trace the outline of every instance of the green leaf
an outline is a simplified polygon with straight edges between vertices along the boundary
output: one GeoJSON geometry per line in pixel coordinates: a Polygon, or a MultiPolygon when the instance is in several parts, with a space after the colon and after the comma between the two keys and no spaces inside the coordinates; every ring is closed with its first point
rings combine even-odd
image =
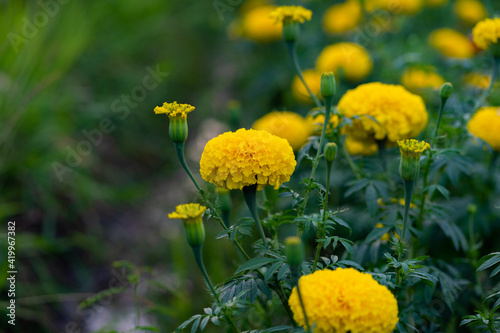
{"type": "Polygon", "coordinates": [[[364,268],[362,266],[355,262],[350,260],[342,260],[335,263],[338,265],[354,267],[358,269],[360,271],[364,271],[364,268]]]}
{"type": "Polygon", "coordinates": [[[487,269],[496,264],[500,262],[500,252],[493,252],[481,258],[479,262],[480,266],[477,269],[478,272],[487,269]]]}
{"type": "Polygon", "coordinates": [[[210,319],[210,316],[206,316],[201,322],[200,329],[202,331],[204,330],[207,324],[210,319]]]}
{"type": "Polygon", "coordinates": [[[350,196],[354,193],[359,191],[366,187],[369,183],[369,181],[368,180],[363,178],[363,179],[358,180],[348,183],[348,186],[350,186],[346,191],[344,194],[345,199],[346,198],[350,196]]]}
{"type": "Polygon", "coordinates": [[[199,316],[193,323],[191,330],[191,333],[196,333],[196,331],[197,331],[201,320],[201,316],[199,316]]]}
{"type": "Polygon", "coordinates": [[[135,328],[136,330],[147,331],[159,332],[160,331],[157,327],[151,326],[136,326],[135,328]]]}
{"type": "Polygon", "coordinates": [[[377,200],[377,192],[374,186],[372,185],[368,185],[370,186],[367,186],[365,191],[366,201],[367,206],[369,211],[372,216],[376,213],[378,207],[377,200]]]}
{"type": "Polygon", "coordinates": [[[269,263],[277,261],[277,259],[273,258],[267,258],[257,257],[259,258],[255,258],[251,259],[245,263],[239,268],[236,270],[235,274],[237,274],[243,271],[257,269],[269,263]]]}
{"type": "Polygon", "coordinates": [[[288,264],[284,264],[280,269],[278,273],[277,279],[279,280],[283,280],[285,276],[289,273],[290,273],[290,266],[288,264]]]}
{"type": "Polygon", "coordinates": [[[283,263],[281,262],[276,262],[268,268],[265,274],[264,279],[266,281],[268,281],[276,271],[277,270],[280,268],[283,263]]]}
{"type": "Polygon", "coordinates": [[[376,228],[372,229],[372,230],[367,236],[365,242],[370,243],[374,241],[379,240],[384,234],[389,232],[393,227],[391,226],[382,226],[384,227],[376,228]]]}

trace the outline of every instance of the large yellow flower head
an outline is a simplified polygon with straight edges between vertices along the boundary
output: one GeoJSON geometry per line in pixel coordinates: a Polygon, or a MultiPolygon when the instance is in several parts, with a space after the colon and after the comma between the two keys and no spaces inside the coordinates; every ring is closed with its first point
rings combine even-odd
{"type": "Polygon", "coordinates": [[[241,189],[246,186],[257,184],[257,189],[261,190],[268,184],[277,189],[283,183],[289,180],[296,166],[293,150],[286,140],[265,131],[240,129],[235,132],[226,132],[210,140],[206,145],[202,154],[200,164],[200,172],[203,179],[220,187],[231,189],[241,189]]]}
{"type": "Polygon", "coordinates": [[[392,85],[376,82],[361,85],[354,89],[348,91],[340,100],[337,107],[340,113],[348,117],[358,116],[361,118],[353,120],[352,126],[345,126],[347,134],[358,140],[365,140],[369,139],[384,140],[394,143],[399,140],[416,137],[426,126],[428,119],[428,114],[423,99],[419,96],[408,92],[404,87],[397,85],[392,85]],[[377,122],[374,121],[365,115],[375,118],[377,122]]]}
{"type": "Polygon", "coordinates": [[[442,6],[448,2],[448,0],[425,0],[425,4],[430,7],[437,7],[442,6]]]}
{"type": "Polygon", "coordinates": [[[313,128],[309,122],[304,118],[298,114],[291,112],[283,111],[285,112],[274,111],[262,117],[255,122],[252,127],[253,129],[266,131],[281,138],[286,139],[290,145],[294,150],[298,150],[307,142],[308,138],[312,133],[313,128]]]}
{"type": "Polygon", "coordinates": [[[365,0],[365,4],[367,11],[371,12],[380,9],[389,11],[392,14],[400,14],[413,15],[418,13],[422,9],[423,5],[423,0],[365,0]]]}
{"type": "Polygon", "coordinates": [[[454,5],[455,12],[459,18],[463,21],[468,24],[473,25],[487,17],[487,11],[485,7],[481,1],[475,0],[457,0],[454,5]]]}
{"type": "Polygon", "coordinates": [[[307,19],[307,21],[311,20],[312,15],[312,11],[305,8],[301,6],[282,6],[278,7],[270,13],[270,17],[274,19],[277,22],[293,22],[304,23],[307,19]]]}
{"type": "MultiPolygon", "coordinates": [[[[319,97],[320,95],[321,73],[313,69],[307,69],[302,72],[303,77],[312,93],[319,97]]],[[[313,101],[308,92],[306,88],[299,77],[296,75],[292,81],[291,87],[293,96],[299,101],[305,103],[312,103],[313,101]]]]}
{"type": "Polygon", "coordinates": [[[490,45],[498,43],[500,36],[500,18],[495,18],[493,19],[486,19],[476,24],[476,25],[473,29],[473,39],[475,44],[481,49],[486,50],[490,45]]]}
{"type": "Polygon", "coordinates": [[[490,85],[491,81],[491,77],[480,72],[474,72],[467,74],[464,79],[465,83],[470,86],[476,88],[481,89],[485,89],[490,85]]]}
{"type": "Polygon", "coordinates": [[[186,223],[193,223],[201,220],[202,215],[203,215],[207,208],[206,207],[196,203],[191,203],[189,204],[177,205],[176,210],[168,215],[168,217],[172,219],[182,219],[186,223]]]}
{"type": "MultiPolygon", "coordinates": [[[[394,296],[386,287],[379,284],[370,274],[362,273],[352,268],[338,268],[334,270],[320,270],[308,275],[302,276],[299,280],[300,291],[310,326],[317,325],[313,333],[329,333],[333,332],[342,333],[391,333],[399,320],[397,300],[394,296]]],[[[295,319],[302,327],[306,326],[303,310],[298,295],[297,288],[294,287],[289,299],[289,304],[295,319]]]]}
{"type": "Polygon", "coordinates": [[[474,44],[463,34],[455,30],[448,28],[442,28],[433,31],[429,37],[429,42],[432,47],[436,49],[445,56],[455,58],[472,58],[476,51],[474,44]]]}
{"type": "Polygon", "coordinates": [[[339,70],[342,70],[344,77],[350,81],[359,81],[364,79],[372,72],[373,64],[367,51],[361,46],[354,43],[343,42],[330,45],[324,48],[318,57],[316,63],[316,67],[319,72],[334,72],[337,77],[339,70]]]}
{"type": "Polygon", "coordinates": [[[241,21],[241,34],[248,39],[258,42],[268,42],[277,41],[282,38],[282,23],[276,24],[275,20],[269,16],[269,13],[277,7],[270,5],[263,5],[265,6],[260,6],[250,9],[243,14],[241,21]]]}
{"type": "Polygon", "coordinates": [[[345,147],[350,155],[359,155],[370,156],[378,153],[378,146],[374,139],[370,138],[366,139],[359,139],[352,136],[347,136],[345,140],[345,147]]]}
{"type": "Polygon", "coordinates": [[[167,114],[169,118],[181,118],[185,119],[187,118],[187,114],[194,110],[196,108],[195,107],[188,104],[179,104],[175,101],[172,103],[166,103],[166,102],[160,107],[155,107],[154,110],[155,114],[163,114],[163,113],[167,114]]]}
{"type": "Polygon", "coordinates": [[[404,71],[401,81],[402,85],[411,91],[418,92],[423,89],[440,89],[442,85],[446,82],[441,76],[431,69],[427,70],[422,68],[409,68],[404,71]]]}
{"type": "Polygon", "coordinates": [[[363,16],[363,12],[361,4],[358,0],[346,0],[344,3],[336,4],[330,7],[325,13],[323,17],[323,27],[326,32],[332,34],[339,34],[353,30],[358,24],[361,20],[363,16]]]}
{"type": "Polygon", "coordinates": [[[469,121],[467,125],[467,129],[475,136],[486,142],[491,146],[494,151],[500,152],[500,107],[485,107],[478,110],[472,117],[469,121]]]}

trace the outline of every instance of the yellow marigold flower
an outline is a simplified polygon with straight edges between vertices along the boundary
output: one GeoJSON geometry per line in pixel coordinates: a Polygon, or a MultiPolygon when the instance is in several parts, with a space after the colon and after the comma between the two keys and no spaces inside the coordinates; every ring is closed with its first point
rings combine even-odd
{"type": "MultiPolygon", "coordinates": [[[[307,69],[302,72],[305,81],[312,93],[319,97],[320,97],[320,93],[321,73],[313,69],[307,69]]],[[[312,103],[313,101],[308,92],[306,88],[298,76],[296,75],[292,81],[291,87],[293,96],[299,101],[305,103],[312,103]]]]}
{"type": "Polygon", "coordinates": [[[467,125],[467,130],[475,136],[484,141],[488,143],[494,151],[500,151],[500,107],[485,107],[478,110],[472,117],[469,121],[467,125]]]}
{"type": "Polygon", "coordinates": [[[266,6],[261,6],[250,9],[243,14],[241,21],[241,32],[242,36],[256,42],[271,42],[281,40],[282,36],[282,23],[276,24],[274,20],[268,14],[277,7],[270,5],[264,5],[266,6]]]}
{"type": "Polygon", "coordinates": [[[298,150],[307,142],[308,138],[312,133],[312,127],[308,121],[298,114],[286,111],[282,112],[276,111],[268,114],[255,121],[252,127],[253,129],[266,131],[281,138],[286,139],[290,145],[294,150],[298,150]]]}
{"type": "Polygon", "coordinates": [[[487,11],[484,5],[480,1],[476,0],[457,0],[454,5],[455,12],[459,18],[463,21],[468,24],[473,25],[487,17],[487,11]]]}
{"type": "Polygon", "coordinates": [[[426,126],[428,119],[428,114],[423,99],[419,96],[408,92],[404,87],[397,85],[392,85],[375,82],[373,83],[363,84],[352,90],[347,91],[340,100],[337,107],[340,113],[351,118],[356,115],[361,119],[354,119],[352,126],[345,126],[347,134],[358,140],[365,140],[369,139],[384,140],[394,143],[399,140],[416,137],[426,126]],[[365,115],[373,117],[377,122],[374,121],[365,115]]]}
{"type": "Polygon", "coordinates": [[[423,5],[423,0],[369,0],[365,0],[365,7],[367,11],[371,12],[380,9],[389,11],[394,14],[400,14],[413,15],[418,13],[422,9],[423,5]]]}
{"type": "Polygon", "coordinates": [[[448,28],[442,28],[433,31],[429,37],[429,42],[432,47],[436,49],[445,56],[455,58],[472,58],[476,51],[474,44],[463,34],[455,30],[448,28]]]}
{"type": "Polygon", "coordinates": [[[426,149],[430,149],[430,144],[424,141],[420,141],[413,139],[408,139],[406,140],[402,140],[397,142],[399,146],[401,154],[404,157],[414,159],[419,159],[421,155],[426,149]]]}
{"type": "Polygon", "coordinates": [[[438,74],[431,69],[428,70],[419,68],[409,68],[405,70],[401,80],[402,85],[411,91],[418,92],[423,89],[440,89],[445,82],[445,80],[438,74]]]}
{"type": "Polygon", "coordinates": [[[160,114],[164,113],[168,115],[169,118],[181,118],[185,119],[187,118],[187,114],[195,109],[195,107],[188,104],[179,104],[175,101],[172,103],[166,103],[166,102],[160,107],[156,106],[154,109],[155,114],[160,114]]]}
{"type": "Polygon", "coordinates": [[[175,211],[169,214],[168,213],[168,217],[172,219],[182,219],[186,223],[192,223],[200,220],[207,208],[199,204],[193,203],[185,204],[177,206],[175,211]]]}
{"type": "Polygon", "coordinates": [[[359,140],[351,136],[347,136],[345,140],[345,147],[350,155],[359,155],[370,156],[378,153],[378,147],[376,143],[373,139],[359,140]]]}
{"type": "Polygon", "coordinates": [[[274,19],[276,23],[277,22],[293,22],[304,23],[307,19],[307,21],[311,20],[312,15],[312,11],[305,8],[301,6],[281,6],[278,7],[270,13],[270,17],[274,19]]]}
{"type": "MultiPolygon", "coordinates": [[[[323,128],[325,117],[323,114],[320,114],[316,113],[318,109],[319,108],[314,108],[308,115],[306,119],[312,128],[313,133],[317,135],[321,134],[323,128]]],[[[332,129],[338,127],[339,123],[339,117],[338,115],[330,114],[329,122],[329,126],[327,126],[327,133],[331,133],[332,129]]]]}
{"type": "Polygon", "coordinates": [[[318,57],[316,63],[316,67],[319,72],[334,72],[337,77],[339,70],[342,70],[344,77],[349,81],[359,81],[364,79],[372,72],[373,64],[367,51],[361,46],[354,43],[343,42],[330,45],[324,48],[318,57]]]}
{"type": "Polygon", "coordinates": [[[350,31],[354,29],[358,24],[361,20],[363,16],[363,12],[362,7],[359,0],[348,0],[343,3],[334,5],[329,8],[325,13],[323,17],[323,26],[324,30],[328,33],[334,34],[338,34],[350,31]]]}
{"type": "Polygon", "coordinates": [[[492,44],[497,44],[500,37],[500,18],[495,18],[493,19],[486,19],[476,24],[476,25],[473,29],[473,40],[476,45],[481,49],[486,50],[492,44]]]}
{"type": "Polygon", "coordinates": [[[477,72],[472,72],[474,73],[469,73],[464,79],[467,84],[473,87],[481,89],[485,89],[489,86],[491,81],[491,77],[489,75],[485,75],[481,73],[477,72]]]}
{"type": "Polygon", "coordinates": [[[257,189],[261,190],[268,184],[277,189],[284,182],[288,181],[295,168],[296,163],[292,148],[286,140],[265,131],[240,129],[235,132],[226,132],[210,140],[206,145],[202,154],[200,164],[200,172],[203,179],[217,186],[232,189],[241,189],[246,186],[257,184],[257,189]]]}
{"type": "MultiPolygon", "coordinates": [[[[302,276],[299,280],[300,291],[310,326],[316,325],[315,333],[347,332],[356,333],[366,332],[389,333],[393,331],[398,321],[398,306],[395,297],[386,287],[381,285],[369,274],[360,272],[352,268],[338,268],[334,270],[318,270],[311,274],[302,276]]],[[[298,324],[305,328],[305,320],[302,307],[298,295],[297,288],[293,287],[289,300],[290,307],[298,324]]]]}
{"type": "Polygon", "coordinates": [[[448,2],[448,0],[425,0],[425,4],[430,7],[437,7],[442,6],[448,2]]]}

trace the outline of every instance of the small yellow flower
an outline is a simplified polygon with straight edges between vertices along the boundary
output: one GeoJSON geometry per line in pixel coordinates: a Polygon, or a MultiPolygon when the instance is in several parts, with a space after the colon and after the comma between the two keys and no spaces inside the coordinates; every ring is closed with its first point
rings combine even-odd
{"type": "Polygon", "coordinates": [[[311,20],[312,15],[312,11],[305,8],[301,6],[282,6],[278,7],[270,13],[270,17],[274,19],[276,23],[293,22],[304,23],[307,19],[307,21],[311,20]]]}
{"type": "Polygon", "coordinates": [[[347,91],[340,100],[337,107],[339,112],[345,116],[352,118],[359,115],[359,119],[354,119],[351,126],[345,126],[345,132],[354,139],[360,141],[386,140],[393,144],[399,140],[416,137],[426,126],[428,119],[428,114],[423,100],[420,96],[410,93],[403,86],[385,84],[376,82],[361,85],[354,89],[347,91]],[[371,116],[374,120],[365,116],[371,116]]]}
{"type": "MultiPolygon", "coordinates": [[[[377,201],[378,205],[383,206],[385,206],[389,204],[399,204],[399,205],[404,207],[405,203],[405,199],[404,198],[400,198],[399,200],[395,198],[388,198],[388,201],[384,201],[383,198],[378,198],[377,201]]],[[[412,203],[410,203],[410,208],[416,208],[416,205],[412,203]]]]}
{"type": "Polygon", "coordinates": [[[338,77],[339,70],[341,70],[346,80],[355,82],[360,81],[367,77],[371,72],[373,67],[373,63],[367,51],[361,46],[354,43],[342,42],[340,43],[330,45],[324,48],[318,57],[316,63],[316,67],[319,72],[333,72],[338,77]]]}
{"type": "MultiPolygon", "coordinates": [[[[392,293],[386,287],[381,285],[369,274],[360,272],[352,268],[338,268],[334,270],[318,270],[311,274],[302,276],[299,280],[300,291],[310,326],[316,325],[314,333],[349,332],[366,332],[389,333],[393,331],[399,321],[397,301],[392,293]]],[[[294,287],[289,299],[289,304],[295,319],[302,328],[306,326],[303,310],[298,295],[297,288],[294,287]]]]}
{"type": "Polygon", "coordinates": [[[410,90],[414,92],[418,92],[423,89],[440,89],[445,82],[445,80],[431,68],[427,69],[415,68],[407,68],[404,73],[401,79],[403,86],[410,90]]]}
{"type": "Polygon", "coordinates": [[[282,23],[276,24],[274,20],[268,14],[277,7],[266,4],[265,6],[260,6],[250,9],[243,14],[240,27],[242,36],[247,38],[253,41],[263,43],[277,41],[282,38],[282,23]]]}
{"type": "Polygon", "coordinates": [[[194,223],[200,221],[202,216],[207,208],[199,204],[191,203],[189,204],[177,205],[176,210],[168,215],[168,217],[172,219],[182,219],[186,223],[194,223]]]}
{"type": "Polygon", "coordinates": [[[156,114],[163,114],[163,113],[167,114],[169,118],[181,118],[185,119],[187,118],[187,114],[194,110],[196,108],[195,107],[188,104],[178,104],[178,103],[174,101],[173,103],[163,103],[163,106],[159,107],[158,106],[154,108],[155,115],[156,114]]]}
{"type": "Polygon", "coordinates": [[[472,117],[469,121],[467,125],[467,130],[475,136],[484,141],[488,143],[494,151],[500,152],[500,107],[485,107],[478,110],[472,117]]]}
{"type": "Polygon", "coordinates": [[[480,1],[476,0],[457,0],[454,5],[455,12],[460,19],[469,25],[473,25],[487,17],[487,11],[484,5],[480,1]]]}
{"type": "Polygon", "coordinates": [[[226,132],[210,140],[206,145],[202,154],[200,164],[200,172],[203,179],[217,186],[232,189],[242,189],[246,186],[257,184],[257,190],[263,189],[266,185],[270,185],[277,189],[284,182],[288,181],[295,168],[296,163],[292,148],[286,140],[265,131],[240,129],[235,132],[226,132]]]}
{"type": "Polygon", "coordinates": [[[253,129],[266,131],[272,134],[287,140],[290,145],[294,150],[298,150],[307,142],[308,138],[312,133],[313,128],[309,122],[304,118],[298,114],[292,112],[284,111],[282,112],[276,111],[268,114],[262,117],[255,122],[252,127],[253,129]]]}
{"type": "MultiPolygon", "coordinates": [[[[303,77],[306,83],[313,94],[320,97],[320,93],[321,73],[313,69],[307,69],[302,72],[303,77]]],[[[313,101],[308,92],[306,88],[298,76],[296,75],[292,81],[291,87],[293,96],[299,101],[305,103],[312,103],[313,101]]]]}
{"type": "Polygon", "coordinates": [[[480,89],[485,89],[489,86],[491,81],[491,77],[488,75],[483,74],[479,72],[472,72],[474,73],[469,73],[464,79],[466,83],[470,86],[480,89]]]}
{"type": "Polygon", "coordinates": [[[475,44],[481,49],[486,50],[490,45],[498,43],[500,36],[500,18],[496,18],[492,19],[486,19],[477,23],[473,30],[473,39],[475,44]]]}
{"type": "Polygon", "coordinates": [[[400,149],[401,155],[404,157],[414,159],[419,159],[421,155],[426,149],[430,149],[430,144],[424,141],[420,141],[413,139],[408,139],[406,140],[402,140],[397,142],[400,149]]]}
{"type": "Polygon", "coordinates": [[[437,50],[443,55],[447,57],[458,58],[464,59],[473,57],[476,51],[475,47],[471,40],[461,33],[455,30],[448,28],[442,28],[433,31],[429,37],[429,42],[431,46],[437,50]]]}
{"type": "Polygon", "coordinates": [[[353,30],[358,24],[361,20],[363,16],[362,6],[359,0],[346,0],[344,3],[336,4],[327,9],[323,17],[323,27],[326,32],[332,34],[339,34],[353,30]]]}
{"type": "Polygon", "coordinates": [[[345,140],[345,147],[350,155],[357,155],[370,156],[378,153],[378,147],[376,143],[373,139],[359,140],[351,136],[347,136],[345,140]]]}

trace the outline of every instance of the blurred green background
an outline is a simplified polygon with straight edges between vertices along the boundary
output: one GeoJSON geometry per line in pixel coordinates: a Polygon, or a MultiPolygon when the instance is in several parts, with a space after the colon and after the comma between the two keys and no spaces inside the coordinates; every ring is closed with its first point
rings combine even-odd
{"type": "MultiPolygon", "coordinates": [[[[168,220],[166,215],[178,204],[196,200],[194,187],[180,168],[167,132],[168,118],[153,113],[153,108],[167,101],[193,104],[197,109],[189,116],[190,134],[188,145],[189,162],[195,171],[205,142],[224,130],[233,127],[250,127],[254,120],[273,109],[291,109],[304,115],[311,107],[294,102],[289,89],[293,74],[282,43],[260,44],[228,38],[227,28],[238,10],[237,6],[219,16],[211,1],[152,0],[22,1],[0,1],[0,216],[1,226],[0,284],[3,288],[0,306],[0,328],[8,332],[95,332],[126,331],[134,326],[134,285],[138,284],[138,293],[143,314],[141,324],[159,326],[162,332],[170,332],[182,322],[209,305],[210,300],[186,242],[180,222],[168,220]],[[7,289],[6,232],[8,221],[16,221],[16,327],[6,324],[7,289]],[[241,100],[243,113],[235,119],[228,111],[228,101],[241,100]],[[78,308],[81,301],[99,295],[87,309],[78,308]],[[118,288],[113,295],[96,294],[111,287],[118,288]],[[113,263],[122,259],[137,266],[123,263],[114,268],[113,263]]],[[[396,84],[406,64],[423,63],[440,67],[440,74],[452,82],[472,67],[488,71],[489,63],[483,58],[471,63],[444,65],[438,55],[429,51],[426,35],[434,28],[459,25],[449,12],[451,4],[438,9],[426,9],[409,21],[400,22],[399,39],[387,34],[364,46],[375,52],[377,66],[367,81],[379,80],[396,84]]],[[[206,242],[207,268],[216,284],[233,274],[237,257],[229,241],[206,242]]],[[[299,52],[304,68],[311,68],[322,46],[344,38],[323,36],[318,15],[304,30],[299,52]]],[[[461,115],[471,96],[455,99],[455,116],[461,115]]],[[[319,13],[334,2],[316,2],[305,2],[319,13]]],[[[334,186],[341,187],[347,176],[339,170],[334,186]]],[[[208,225],[208,239],[213,239],[220,229],[208,225]]],[[[354,86],[342,83],[341,92],[354,86]]],[[[454,127],[454,122],[445,120],[445,126],[454,127]]],[[[217,328],[209,327],[207,332],[217,332],[217,328]]],[[[428,103],[435,108],[437,99],[428,103]]]]}

